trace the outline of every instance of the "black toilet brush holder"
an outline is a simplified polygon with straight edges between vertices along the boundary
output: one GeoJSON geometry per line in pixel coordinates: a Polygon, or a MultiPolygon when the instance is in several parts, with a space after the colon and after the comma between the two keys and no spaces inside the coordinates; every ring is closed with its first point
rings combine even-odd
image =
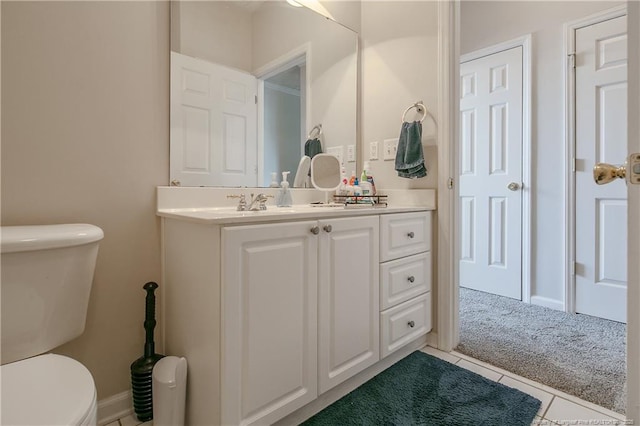
{"type": "Polygon", "coordinates": [[[154,331],[156,325],[155,314],[155,298],[154,291],[158,288],[158,284],[154,282],[148,282],[143,287],[146,292],[144,329],[145,327],[146,337],[144,348],[144,355],[133,362],[130,367],[131,373],[132,393],[134,410],[138,419],[143,422],[153,419],[152,388],[152,373],[154,365],[165,355],[155,354],[154,331]]]}

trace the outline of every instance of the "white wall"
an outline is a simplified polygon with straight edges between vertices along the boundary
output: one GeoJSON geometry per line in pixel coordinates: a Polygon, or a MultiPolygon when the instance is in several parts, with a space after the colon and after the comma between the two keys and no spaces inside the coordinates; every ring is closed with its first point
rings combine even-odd
{"type": "Polygon", "coordinates": [[[564,183],[567,161],[565,157],[563,87],[563,69],[564,23],[616,6],[622,2],[590,2],[574,1],[542,2],[538,1],[509,2],[463,1],[461,5],[461,54],[466,53],[523,35],[531,33],[533,66],[532,73],[532,282],[532,302],[563,310],[564,296],[564,239],[565,229],[564,216],[565,200],[564,183]]]}
{"type": "Polygon", "coordinates": [[[423,146],[428,172],[428,177],[415,180],[400,178],[396,174],[394,161],[382,161],[384,139],[398,139],[400,130],[402,114],[407,107],[421,99],[437,120],[437,43],[438,39],[437,2],[386,1],[374,2],[365,1],[361,3],[362,10],[361,33],[362,47],[361,83],[362,141],[360,156],[365,160],[369,160],[369,143],[378,140],[379,160],[370,162],[377,187],[385,189],[424,188],[437,188],[437,128],[429,117],[423,123],[423,146]]]}
{"type": "Polygon", "coordinates": [[[171,6],[171,49],[177,52],[248,72],[252,72],[252,27],[250,10],[240,7],[229,1],[172,1],[171,6]]]}
{"type": "Polygon", "coordinates": [[[253,14],[253,66],[254,72],[293,51],[308,44],[310,56],[307,65],[310,75],[310,106],[307,115],[307,124],[305,135],[317,124],[321,123],[323,128],[323,144],[325,148],[335,146],[356,144],[357,82],[357,34],[352,31],[305,8],[294,8],[283,2],[266,2],[253,14]]]}
{"type": "Polygon", "coordinates": [[[2,225],[17,225],[86,222],[102,227],[105,236],[100,246],[84,334],[53,352],[69,355],[86,365],[95,379],[99,400],[130,389],[130,364],[144,352],[144,282],[160,280],[160,228],[155,213],[155,187],[168,183],[169,80],[169,6],[167,2],[2,2],[2,118],[1,209],[2,225]]]}

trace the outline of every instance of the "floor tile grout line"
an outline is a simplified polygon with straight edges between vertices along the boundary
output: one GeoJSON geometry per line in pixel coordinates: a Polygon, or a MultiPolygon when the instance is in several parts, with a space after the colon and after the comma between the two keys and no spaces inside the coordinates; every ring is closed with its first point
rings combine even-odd
{"type": "MultiPolygon", "coordinates": [[[[477,365],[485,367],[499,373],[502,373],[494,369],[495,368],[505,371],[510,374],[502,374],[520,382],[521,383],[529,385],[554,396],[581,406],[582,407],[599,413],[600,414],[620,420],[613,415],[614,414],[625,417],[624,415],[597,405],[588,401],[583,400],[575,395],[571,395],[567,393],[535,381],[500,368],[468,356],[464,354],[460,354],[465,356],[459,359],[464,359],[477,365]],[[533,383],[528,383],[519,379],[521,378],[525,379],[533,383]],[[602,409],[610,411],[611,412],[603,412],[602,409]],[[585,405],[583,402],[594,405],[585,405]]],[[[457,351],[455,357],[458,354],[457,351]]]]}
{"type": "MultiPolygon", "coordinates": [[[[547,418],[545,417],[549,410],[556,397],[556,395],[551,394],[552,396],[551,401],[550,399],[549,403],[544,411],[541,416],[544,420],[545,419],[547,418]]],[[[549,419],[546,419],[552,422],[554,421],[550,419],[549,419]]]]}

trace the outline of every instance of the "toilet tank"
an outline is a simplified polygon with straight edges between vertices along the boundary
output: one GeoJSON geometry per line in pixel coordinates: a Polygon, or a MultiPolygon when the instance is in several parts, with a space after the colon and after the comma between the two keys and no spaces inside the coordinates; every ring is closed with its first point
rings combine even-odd
{"type": "Polygon", "coordinates": [[[1,341],[0,362],[4,364],[40,354],[78,337],[84,330],[89,298],[98,250],[98,245],[104,234],[100,228],[90,224],[59,224],[61,225],[0,226],[1,322],[1,341]]]}

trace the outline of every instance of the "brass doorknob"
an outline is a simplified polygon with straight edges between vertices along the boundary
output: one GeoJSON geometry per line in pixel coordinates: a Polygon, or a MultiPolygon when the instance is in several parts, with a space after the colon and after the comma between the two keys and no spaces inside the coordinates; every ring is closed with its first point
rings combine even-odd
{"type": "Polygon", "coordinates": [[[520,189],[520,184],[516,182],[512,182],[508,184],[507,188],[512,191],[516,191],[520,189]]]}
{"type": "Polygon", "coordinates": [[[601,185],[609,183],[615,180],[616,178],[625,179],[626,175],[626,165],[622,165],[618,166],[605,163],[599,163],[594,166],[593,172],[593,176],[596,184],[601,185]]]}

